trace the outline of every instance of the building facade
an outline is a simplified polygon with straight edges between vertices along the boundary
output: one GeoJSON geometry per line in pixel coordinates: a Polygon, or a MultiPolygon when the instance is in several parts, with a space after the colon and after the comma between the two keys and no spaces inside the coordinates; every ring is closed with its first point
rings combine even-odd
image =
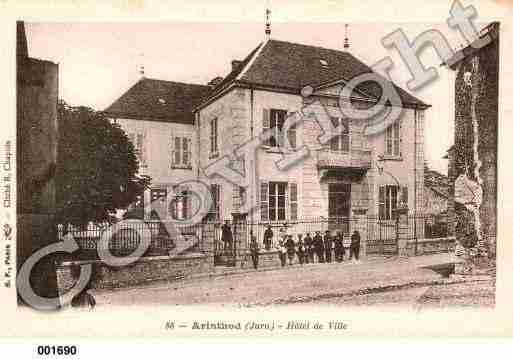
{"type": "MultiPolygon", "coordinates": [[[[214,184],[216,195],[219,199],[217,218],[229,218],[239,210],[240,203],[246,200],[254,204],[248,216],[254,222],[289,222],[307,218],[324,217],[351,217],[354,212],[362,212],[383,219],[392,219],[401,198],[412,212],[421,212],[423,208],[424,157],[423,124],[427,105],[398,88],[403,104],[401,117],[383,132],[369,136],[365,135],[364,121],[349,118],[340,111],[338,97],[346,79],[371,70],[349,53],[274,40],[270,40],[260,45],[229,74],[197,108],[196,117],[200,140],[199,167],[205,168],[266,130],[277,130],[276,134],[259,146],[253,158],[246,158],[254,172],[248,187],[243,189],[220,176],[210,176],[202,179],[214,184]],[[294,128],[285,133],[280,133],[286,117],[303,111],[315,112],[319,117],[324,111],[334,124],[343,126],[344,131],[322,145],[318,139],[324,132],[316,120],[307,116],[294,128]],[[289,149],[283,144],[285,136],[296,150],[305,145],[310,151],[308,156],[286,169],[280,169],[277,163],[289,149]],[[302,86],[311,85],[314,91],[306,97],[301,94],[302,86]],[[297,57],[287,56],[293,52],[297,57]]],[[[361,113],[365,112],[365,103],[376,101],[370,89],[362,89],[350,100],[362,105],[361,113]]]]}
{"type": "Polygon", "coordinates": [[[380,96],[379,90],[365,83],[355,89],[350,97],[339,102],[340,92],[350,78],[373,71],[348,52],[268,39],[259,45],[243,60],[233,60],[231,72],[223,78],[216,77],[208,86],[186,85],[182,86],[198,86],[195,99],[187,99],[189,107],[180,105],[180,96],[170,99],[134,94],[151,91],[139,83],[151,80],[142,80],[105,111],[120,124],[132,139],[141,158],[141,171],[153,178],[150,196],[170,185],[191,179],[200,180],[210,188],[213,201],[208,217],[212,220],[222,220],[242,216],[254,222],[281,223],[298,221],[306,218],[331,217],[351,218],[355,213],[363,213],[384,220],[393,220],[397,206],[406,205],[412,214],[422,212],[424,207],[424,131],[425,111],[430,107],[398,87],[394,87],[401,100],[399,119],[377,134],[365,134],[365,121],[352,118],[340,109],[348,100],[362,115],[380,96]],[[227,155],[233,166],[247,175],[247,185],[242,186],[218,174],[211,174],[207,168],[227,155]],[[235,150],[259,136],[267,130],[272,134],[256,146],[254,153],[241,159],[233,156],[235,150]],[[281,168],[278,163],[289,152],[297,151],[306,146],[310,154],[286,168],[281,168]],[[163,112],[161,117],[151,117],[145,109],[160,105],[170,112],[178,114],[188,111],[189,121],[179,121],[163,112]],[[318,141],[324,132],[318,121],[320,115],[341,129],[327,141],[318,141]],[[286,118],[300,115],[302,120],[284,132],[286,118]],[[130,111],[124,103],[134,104],[134,96],[140,101],[130,111]],[[302,92],[305,86],[312,90],[307,94],[302,92]]]}
{"type": "Polygon", "coordinates": [[[139,174],[152,177],[151,189],[145,192],[145,199],[141,198],[137,206],[144,206],[144,212],[149,213],[156,208],[151,207],[150,203],[159,204],[170,195],[174,200],[162,207],[157,215],[161,219],[165,219],[171,216],[180,219],[188,217],[190,212],[190,200],[187,186],[179,185],[197,178],[198,158],[198,137],[194,125],[194,117],[192,108],[205,94],[211,88],[207,86],[180,83],[150,79],[143,77],[123,95],[105,110],[105,114],[122,127],[133,144],[139,161],[139,174]]]}

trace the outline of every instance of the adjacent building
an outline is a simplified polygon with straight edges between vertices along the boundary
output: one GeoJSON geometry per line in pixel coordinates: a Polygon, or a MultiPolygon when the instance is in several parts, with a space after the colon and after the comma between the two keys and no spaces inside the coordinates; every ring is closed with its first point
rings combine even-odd
{"type": "Polygon", "coordinates": [[[152,188],[145,193],[146,201],[141,199],[140,203],[158,202],[166,198],[169,190],[178,195],[171,208],[166,208],[167,214],[179,219],[188,217],[189,203],[186,186],[182,188],[177,187],[180,183],[197,178],[198,162],[198,134],[194,126],[194,116],[193,109],[207,94],[211,88],[208,86],[165,81],[142,77],[137,83],[105,110],[106,115],[123,128],[134,145],[139,162],[139,170],[141,175],[149,175],[152,179],[152,188]]]}
{"type": "Polygon", "coordinates": [[[455,145],[448,151],[450,180],[454,183],[454,202],[451,206],[451,216],[455,218],[455,232],[457,240],[465,247],[472,256],[484,258],[495,258],[497,219],[497,141],[498,119],[499,69],[499,22],[493,22],[484,28],[475,42],[460,50],[452,61],[448,61],[449,68],[456,72],[455,89],[455,145]]]}

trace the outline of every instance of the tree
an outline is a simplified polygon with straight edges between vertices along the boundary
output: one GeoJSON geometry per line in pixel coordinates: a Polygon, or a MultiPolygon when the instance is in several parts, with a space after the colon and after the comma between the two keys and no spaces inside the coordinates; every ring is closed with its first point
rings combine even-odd
{"type": "Polygon", "coordinates": [[[84,225],[91,221],[96,222],[112,221],[116,209],[125,209],[140,196],[149,185],[151,180],[148,176],[142,176],[138,175],[139,164],[132,144],[125,133],[119,125],[111,123],[102,113],[87,107],[72,107],[61,101],[58,106],[59,128],[58,160],[56,169],[57,199],[57,214],[58,223],[71,223],[77,225],[84,225]]]}

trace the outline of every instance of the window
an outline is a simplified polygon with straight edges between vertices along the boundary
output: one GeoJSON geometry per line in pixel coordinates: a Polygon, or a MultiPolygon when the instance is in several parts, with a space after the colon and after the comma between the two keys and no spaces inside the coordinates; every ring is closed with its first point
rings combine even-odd
{"type": "MultiPolygon", "coordinates": [[[[263,129],[264,131],[268,130],[272,130],[272,136],[266,140],[265,145],[271,147],[284,147],[284,134],[282,133],[283,127],[287,117],[288,113],[286,110],[270,109],[264,109],[263,129]]],[[[290,127],[287,134],[290,146],[293,148],[296,148],[296,124],[290,127]]]]}
{"type": "Polygon", "coordinates": [[[169,212],[173,219],[178,220],[184,220],[188,218],[188,211],[189,213],[188,206],[189,208],[188,202],[189,198],[188,191],[185,190],[181,191],[177,188],[175,188],[175,194],[174,198],[170,201],[169,212]]]}
{"type": "Polygon", "coordinates": [[[287,219],[287,213],[289,219],[297,219],[298,211],[298,199],[297,184],[295,183],[279,182],[261,182],[261,203],[260,207],[261,213],[261,219],[264,221],[283,221],[287,219]],[[289,211],[287,211],[287,206],[289,206],[289,211]]]}
{"type": "Polygon", "coordinates": [[[173,139],[174,145],[173,143],[172,158],[172,167],[187,168],[191,168],[191,159],[192,155],[191,150],[191,142],[190,138],[182,137],[174,137],[173,139]]]}
{"type": "Polygon", "coordinates": [[[340,134],[338,134],[331,139],[330,143],[330,147],[331,151],[342,152],[349,152],[350,148],[349,122],[347,119],[332,117],[331,119],[333,124],[335,127],[342,126],[342,130],[340,134]]]}
{"type": "Polygon", "coordinates": [[[211,120],[210,125],[210,152],[212,156],[214,156],[218,154],[218,120],[219,119],[215,118],[211,120]]]}
{"type": "Polygon", "coordinates": [[[234,186],[233,195],[233,207],[235,212],[239,212],[245,203],[246,199],[246,190],[243,186],[234,186]]]}
{"type": "Polygon", "coordinates": [[[386,220],[393,219],[397,218],[395,212],[400,203],[407,205],[408,201],[408,187],[403,187],[401,188],[397,186],[392,185],[379,186],[379,219],[386,220]]]}
{"type": "Polygon", "coordinates": [[[401,143],[400,134],[400,125],[399,121],[395,121],[392,125],[388,127],[385,133],[385,155],[392,156],[401,156],[400,147],[400,141],[401,143]]]}
{"type": "Polygon", "coordinates": [[[156,214],[157,218],[165,218],[167,215],[167,206],[166,202],[167,194],[167,189],[163,188],[152,188],[150,191],[151,204],[151,208],[150,215],[153,219],[156,214]]]}
{"type": "Polygon", "coordinates": [[[134,150],[138,160],[141,167],[146,167],[144,148],[144,143],[145,137],[143,133],[129,133],[129,139],[132,143],[134,147],[134,150]]]}
{"type": "Polygon", "coordinates": [[[220,212],[221,190],[221,186],[217,184],[211,184],[210,189],[212,204],[209,212],[207,215],[207,220],[216,221],[220,220],[220,212]]]}
{"type": "Polygon", "coordinates": [[[387,185],[385,186],[380,186],[379,191],[379,219],[384,220],[395,219],[394,211],[397,207],[397,201],[398,187],[393,185],[387,185]]]}
{"type": "Polygon", "coordinates": [[[152,203],[157,201],[164,202],[167,196],[167,190],[165,189],[151,189],[150,193],[151,197],[151,201],[152,203]]]}

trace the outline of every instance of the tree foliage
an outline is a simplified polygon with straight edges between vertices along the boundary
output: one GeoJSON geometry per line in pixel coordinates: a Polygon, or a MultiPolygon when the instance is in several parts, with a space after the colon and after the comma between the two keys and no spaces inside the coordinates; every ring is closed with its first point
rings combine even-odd
{"type": "Polygon", "coordinates": [[[96,222],[111,221],[117,209],[125,209],[128,205],[136,200],[150,184],[150,177],[137,175],[139,164],[132,144],[125,133],[118,124],[111,123],[102,113],[87,107],[72,107],[61,101],[58,106],[59,124],[59,137],[57,170],[56,174],[57,194],[57,215],[59,223],[71,223],[79,225],[83,225],[91,221],[96,222]]]}

